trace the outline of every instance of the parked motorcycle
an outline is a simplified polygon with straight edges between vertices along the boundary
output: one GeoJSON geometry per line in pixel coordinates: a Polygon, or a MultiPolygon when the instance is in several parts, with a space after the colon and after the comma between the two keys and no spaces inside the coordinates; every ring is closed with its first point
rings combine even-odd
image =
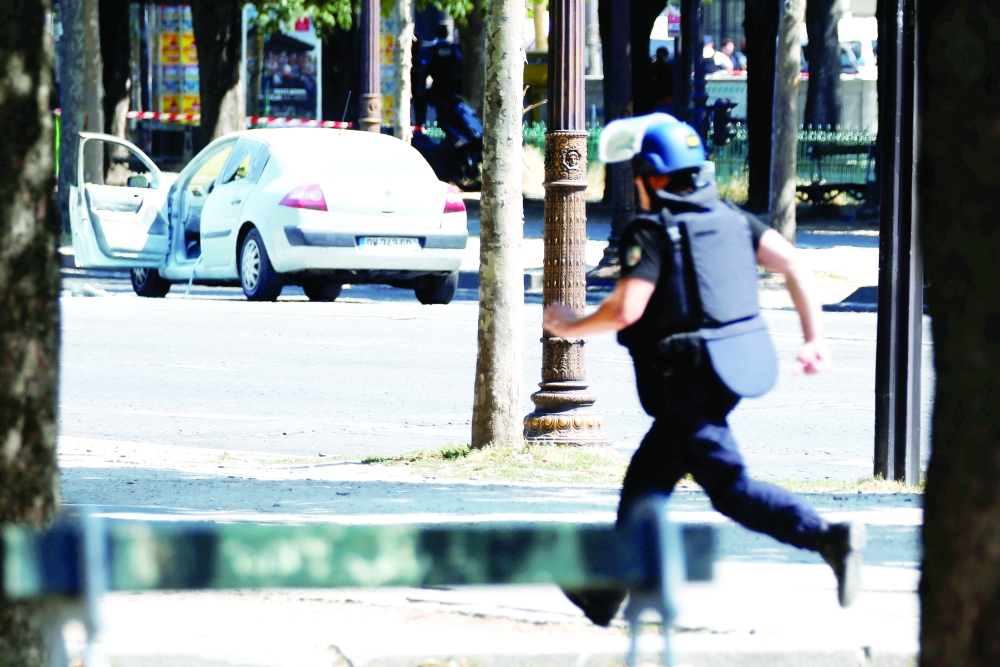
{"type": "Polygon", "coordinates": [[[483,127],[472,108],[459,96],[455,95],[436,105],[438,127],[445,133],[442,139],[435,139],[422,132],[414,133],[412,144],[424,157],[432,167],[439,180],[452,183],[467,191],[479,189],[481,182],[481,172],[483,127]]]}

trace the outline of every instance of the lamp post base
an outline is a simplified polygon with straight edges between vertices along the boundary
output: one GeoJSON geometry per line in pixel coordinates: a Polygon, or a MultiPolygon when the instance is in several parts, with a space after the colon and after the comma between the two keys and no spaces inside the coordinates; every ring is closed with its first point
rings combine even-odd
{"type": "Polygon", "coordinates": [[[611,446],[612,442],[603,431],[604,418],[592,410],[597,396],[587,390],[586,383],[575,381],[541,382],[540,390],[531,396],[536,409],[524,418],[524,436],[526,441],[533,443],[569,445],[611,446]]]}

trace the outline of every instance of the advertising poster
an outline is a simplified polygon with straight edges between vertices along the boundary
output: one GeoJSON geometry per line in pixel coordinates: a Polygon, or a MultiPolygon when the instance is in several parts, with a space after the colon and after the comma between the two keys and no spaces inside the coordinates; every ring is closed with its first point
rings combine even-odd
{"type": "Polygon", "coordinates": [[[398,92],[397,88],[395,50],[397,30],[397,24],[394,16],[381,18],[380,33],[380,76],[382,100],[382,124],[388,126],[394,126],[396,121],[398,92]]]}
{"type": "Polygon", "coordinates": [[[196,65],[198,62],[198,56],[193,33],[182,33],[180,44],[180,60],[184,65],[192,64],[196,65]]]}
{"type": "Polygon", "coordinates": [[[156,14],[158,22],[150,28],[158,35],[159,48],[153,64],[155,76],[154,80],[155,94],[159,104],[158,111],[165,113],[200,113],[200,98],[197,48],[195,43],[190,5],[160,5],[156,14]]]}
{"type": "MultiPolygon", "coordinates": [[[[314,119],[321,118],[320,76],[321,42],[309,18],[302,18],[280,32],[270,36],[264,41],[262,58],[259,107],[263,116],[314,119]]],[[[251,14],[248,23],[247,45],[256,44],[255,15],[251,14]]],[[[250,52],[247,59],[247,78],[252,77],[255,69],[255,54],[250,52]]]]}
{"type": "Polygon", "coordinates": [[[181,62],[181,38],[178,32],[163,32],[160,37],[161,48],[160,51],[160,62],[163,64],[176,64],[181,62]]]}

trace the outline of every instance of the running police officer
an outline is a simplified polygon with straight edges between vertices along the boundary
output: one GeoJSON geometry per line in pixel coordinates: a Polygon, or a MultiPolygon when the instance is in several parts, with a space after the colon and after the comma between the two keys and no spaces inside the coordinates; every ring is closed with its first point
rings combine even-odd
{"type": "MultiPolygon", "coordinates": [[[[609,123],[601,138],[601,157],[606,163],[632,159],[640,214],[625,228],[620,244],[621,276],[614,291],[593,314],[580,318],[568,307],[558,304],[545,309],[544,326],[551,335],[574,338],[614,330],[633,358],[641,405],[655,420],[631,461],[624,480],[618,516],[620,525],[637,499],[652,492],[670,493],[682,476],[690,472],[719,511],[747,527],[794,546],[819,552],[835,571],[840,605],[850,606],[860,587],[861,552],[866,541],[864,524],[827,524],[807,503],[787,490],[749,478],[726,417],[742,397],[760,396],[772,388],[777,376],[777,359],[759,310],[757,289],[758,265],[782,274],[800,317],[805,341],[795,361],[799,370],[810,375],[830,367],[830,355],[820,333],[819,309],[808,287],[807,272],[797,263],[794,248],[779,233],[718,198],[714,184],[699,184],[697,179],[706,156],[700,138],[691,127],[664,113],[609,123]]],[[[608,625],[626,592],[605,590],[568,593],[594,623],[608,625]]]]}

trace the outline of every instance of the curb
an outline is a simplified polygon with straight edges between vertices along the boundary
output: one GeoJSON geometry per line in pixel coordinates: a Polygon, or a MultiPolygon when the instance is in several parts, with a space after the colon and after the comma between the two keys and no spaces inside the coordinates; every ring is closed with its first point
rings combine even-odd
{"type": "MultiPolygon", "coordinates": [[[[833,304],[826,304],[822,306],[822,310],[826,312],[878,312],[878,286],[864,286],[859,288],[841,302],[833,304]]],[[[927,299],[926,288],[925,286],[923,300],[923,314],[930,315],[927,299]]]]}

